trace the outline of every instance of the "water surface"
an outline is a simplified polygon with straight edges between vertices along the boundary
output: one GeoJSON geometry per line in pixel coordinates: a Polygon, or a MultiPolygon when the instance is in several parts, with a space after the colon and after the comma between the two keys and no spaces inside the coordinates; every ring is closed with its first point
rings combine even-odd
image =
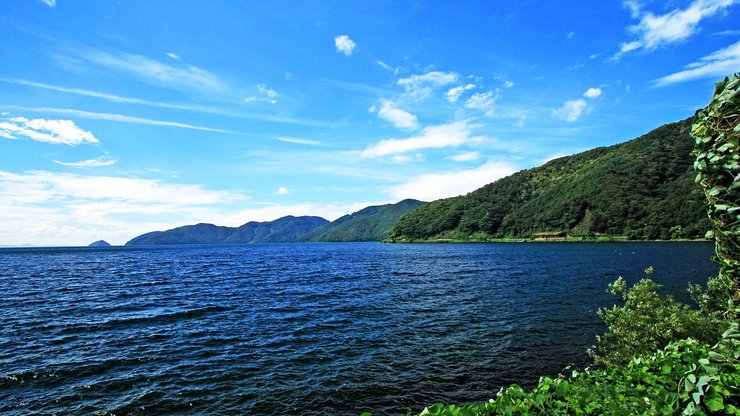
{"type": "Polygon", "coordinates": [[[603,329],[595,311],[616,301],[604,288],[620,275],[635,283],[649,265],[656,269],[655,279],[684,300],[687,282],[704,282],[717,269],[709,260],[713,247],[708,243],[641,243],[389,245],[374,243],[329,243],[123,248],[1,249],[0,258],[0,413],[7,415],[48,414],[356,414],[368,410],[380,415],[417,411],[434,402],[475,402],[492,398],[501,386],[516,382],[529,387],[543,374],[555,375],[568,364],[586,365],[585,351],[603,329]]]}

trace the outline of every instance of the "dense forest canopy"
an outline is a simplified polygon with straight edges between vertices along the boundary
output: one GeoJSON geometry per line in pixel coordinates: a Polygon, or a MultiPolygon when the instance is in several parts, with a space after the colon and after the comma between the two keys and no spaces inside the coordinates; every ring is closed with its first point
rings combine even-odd
{"type": "Polygon", "coordinates": [[[487,185],[464,196],[438,200],[423,206],[402,217],[392,230],[389,237],[391,241],[448,239],[465,240],[484,240],[492,238],[527,238],[546,233],[576,237],[591,237],[599,235],[624,236],[633,239],[701,238],[708,227],[708,221],[703,213],[703,193],[696,184],[691,153],[694,142],[690,135],[692,119],[682,121],[665,125],[631,141],[613,146],[598,148],[575,155],[553,160],[540,167],[522,171],[487,185]]]}

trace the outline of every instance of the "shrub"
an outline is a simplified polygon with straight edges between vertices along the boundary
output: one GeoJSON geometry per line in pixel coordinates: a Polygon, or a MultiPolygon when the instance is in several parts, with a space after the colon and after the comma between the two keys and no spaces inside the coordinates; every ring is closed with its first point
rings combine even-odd
{"type": "Polygon", "coordinates": [[[650,279],[654,271],[651,267],[645,271],[647,277],[628,289],[625,280],[621,277],[608,286],[611,292],[622,296],[625,305],[598,310],[598,314],[606,323],[608,330],[605,334],[597,336],[597,348],[588,352],[597,364],[619,365],[628,361],[633,357],[649,354],[673,341],[685,338],[693,338],[702,342],[714,343],[722,332],[723,325],[720,314],[716,312],[709,313],[691,308],[677,301],[671,296],[659,294],[660,285],[650,279]]]}

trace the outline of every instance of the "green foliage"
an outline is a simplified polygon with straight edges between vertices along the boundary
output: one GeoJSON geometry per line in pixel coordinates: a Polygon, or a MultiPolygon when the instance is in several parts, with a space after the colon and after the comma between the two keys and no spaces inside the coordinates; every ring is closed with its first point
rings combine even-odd
{"type": "Polygon", "coordinates": [[[707,212],[712,224],[712,235],[716,242],[716,260],[720,266],[720,271],[716,285],[725,287],[735,302],[740,301],[740,205],[740,156],[738,152],[740,137],[740,73],[717,83],[712,100],[707,107],[697,112],[691,133],[695,140],[695,150],[696,160],[694,164],[697,173],[696,182],[704,187],[707,206],[707,212]]]}
{"type": "Polygon", "coordinates": [[[621,365],[634,357],[647,355],[675,340],[690,338],[709,343],[715,342],[721,333],[723,325],[720,313],[693,309],[675,300],[672,296],[662,295],[657,292],[662,286],[650,279],[654,269],[648,268],[645,272],[647,277],[628,289],[625,280],[621,277],[608,286],[611,292],[622,297],[623,305],[599,310],[598,313],[609,329],[606,333],[597,337],[597,350],[588,351],[596,363],[608,365],[621,365]]]}
{"type": "Polygon", "coordinates": [[[453,235],[458,239],[527,238],[538,232],[564,232],[572,236],[620,235],[640,239],[702,238],[709,224],[702,212],[704,196],[694,182],[691,153],[693,142],[689,134],[692,119],[668,124],[629,142],[609,147],[595,149],[572,156],[555,159],[540,167],[519,172],[483,187],[464,196],[434,201],[402,217],[390,232],[391,241],[404,241],[446,239],[453,235]]]}
{"type": "Polygon", "coordinates": [[[527,392],[516,384],[501,390],[495,398],[484,403],[462,406],[436,404],[425,409],[419,416],[546,415],[740,415],[740,334],[737,323],[731,323],[719,342],[713,346],[690,339],[676,341],[649,356],[634,358],[624,365],[572,373],[569,377],[561,376],[557,378],[542,377],[536,387],[527,392]]]}

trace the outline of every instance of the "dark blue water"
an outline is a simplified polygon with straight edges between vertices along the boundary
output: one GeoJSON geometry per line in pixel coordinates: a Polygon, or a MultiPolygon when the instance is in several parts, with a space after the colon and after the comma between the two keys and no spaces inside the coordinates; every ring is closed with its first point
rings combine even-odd
{"type": "Polygon", "coordinates": [[[434,402],[475,402],[492,397],[503,384],[533,385],[541,374],[558,374],[567,364],[586,365],[585,351],[603,329],[595,311],[616,301],[604,288],[620,275],[634,283],[647,266],[655,266],[655,279],[682,297],[688,282],[703,282],[717,270],[709,260],[712,244],[697,243],[400,245],[331,243],[107,249],[0,249],[0,413],[7,415],[50,414],[357,414],[362,411],[389,414],[417,411],[434,402]]]}

